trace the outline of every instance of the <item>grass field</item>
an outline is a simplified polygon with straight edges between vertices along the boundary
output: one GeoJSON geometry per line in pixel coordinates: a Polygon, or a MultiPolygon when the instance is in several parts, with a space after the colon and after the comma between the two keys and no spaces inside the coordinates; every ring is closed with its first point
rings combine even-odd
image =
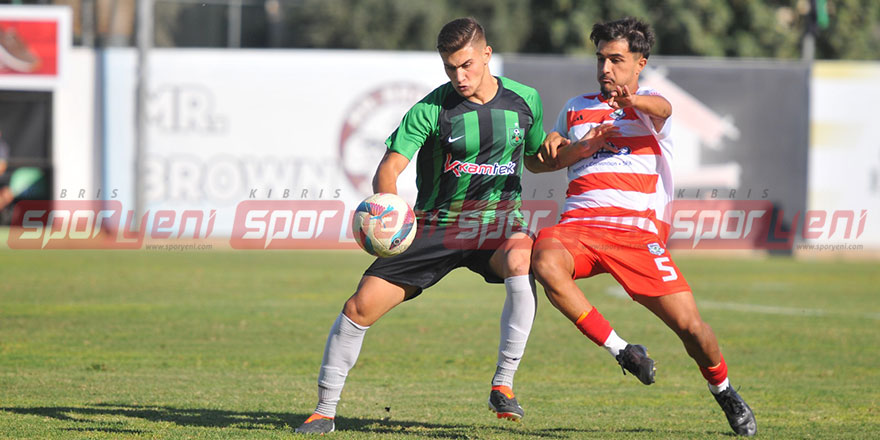
{"type": "MultiPolygon", "coordinates": [[[[317,374],[327,331],[370,258],[358,251],[284,252],[0,251],[0,438],[292,438],[291,432],[315,407],[317,374]]],[[[418,298],[394,310],[369,330],[359,362],[348,377],[333,439],[384,438],[546,438],[728,438],[731,432],[698,372],[673,334],[644,309],[627,299],[607,274],[579,283],[625,339],[647,345],[658,364],[657,383],[647,388],[622,372],[606,352],[592,345],[541,296],[537,320],[514,387],[527,413],[522,425],[496,420],[485,406],[494,366],[503,287],[485,285],[478,276],[460,269],[418,298]]],[[[879,438],[880,430],[880,275],[877,262],[803,262],[780,258],[754,260],[681,257],[678,262],[696,292],[705,319],[715,328],[730,367],[732,381],[756,412],[760,436],[767,438],[879,438]]]]}

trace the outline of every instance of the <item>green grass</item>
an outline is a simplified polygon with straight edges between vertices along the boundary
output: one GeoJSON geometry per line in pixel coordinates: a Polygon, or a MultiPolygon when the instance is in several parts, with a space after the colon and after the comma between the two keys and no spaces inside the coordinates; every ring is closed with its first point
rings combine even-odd
{"type": "MultiPolygon", "coordinates": [[[[370,259],[359,252],[286,252],[0,251],[0,438],[287,438],[315,406],[317,374],[327,331],[370,259]]],[[[538,315],[525,357],[516,378],[516,392],[527,413],[522,425],[493,419],[485,404],[496,357],[498,319],[504,295],[502,287],[484,284],[480,277],[460,269],[418,298],[395,309],[369,330],[357,367],[352,370],[339,409],[335,438],[501,438],[728,438],[731,432],[696,368],[670,330],[636,303],[619,297],[613,279],[606,275],[579,283],[624,338],[647,345],[658,364],[657,383],[647,388],[622,372],[605,351],[592,345],[541,296],[538,315]]],[[[876,438],[880,433],[880,273],[876,262],[800,262],[789,259],[754,260],[681,258],[678,262],[695,291],[704,317],[717,332],[735,384],[757,413],[760,436],[767,438],[876,438]]]]}

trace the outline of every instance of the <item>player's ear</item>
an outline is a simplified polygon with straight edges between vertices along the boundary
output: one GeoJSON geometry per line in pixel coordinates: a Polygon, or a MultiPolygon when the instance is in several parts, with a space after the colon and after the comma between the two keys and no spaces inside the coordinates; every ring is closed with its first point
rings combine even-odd
{"type": "Polygon", "coordinates": [[[647,62],[647,58],[645,57],[640,55],[638,61],[637,60],[638,70],[639,72],[646,66],[647,62]]]}
{"type": "Polygon", "coordinates": [[[491,56],[493,51],[491,46],[487,45],[486,45],[484,50],[483,53],[484,63],[487,64],[491,58],[491,56]]]}

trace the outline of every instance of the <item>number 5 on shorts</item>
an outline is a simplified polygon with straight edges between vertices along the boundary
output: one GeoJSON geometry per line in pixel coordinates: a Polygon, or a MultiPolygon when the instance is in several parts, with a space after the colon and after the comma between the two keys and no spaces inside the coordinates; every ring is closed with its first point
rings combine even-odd
{"type": "Polygon", "coordinates": [[[664,265],[664,263],[670,263],[670,257],[659,257],[654,259],[654,260],[659,271],[664,272],[669,274],[661,278],[665,282],[672,281],[678,279],[678,276],[674,268],[670,266],[664,265]]]}

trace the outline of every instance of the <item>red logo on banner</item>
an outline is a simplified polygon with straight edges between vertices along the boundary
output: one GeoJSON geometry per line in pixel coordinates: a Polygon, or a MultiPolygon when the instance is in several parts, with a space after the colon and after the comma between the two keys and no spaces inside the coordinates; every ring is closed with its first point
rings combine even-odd
{"type": "Polygon", "coordinates": [[[672,228],[667,247],[674,249],[730,249],[791,250],[796,240],[857,240],[864,231],[867,220],[867,210],[809,210],[804,213],[797,211],[788,215],[774,206],[773,202],[766,200],[676,200],[673,204],[672,228]]]}
{"type": "Polygon", "coordinates": [[[230,245],[236,249],[324,249],[357,248],[355,243],[340,240],[350,229],[351,218],[346,213],[345,203],[338,200],[249,200],[238,203],[230,241],[230,245]]]}
{"type": "Polygon", "coordinates": [[[143,236],[137,229],[144,230],[145,218],[139,229],[133,211],[124,212],[120,201],[35,201],[25,200],[17,203],[14,207],[12,225],[8,239],[9,248],[17,249],[140,249],[143,242],[143,236]]]}
{"type": "Polygon", "coordinates": [[[125,210],[119,200],[70,200],[48,201],[23,200],[16,204],[13,211],[13,218],[8,240],[9,247],[15,249],[141,249],[145,239],[154,240],[175,240],[183,238],[201,239],[209,237],[213,230],[216,211],[190,210],[159,210],[145,213],[138,219],[133,210],[125,210]]]}
{"type": "Polygon", "coordinates": [[[54,20],[39,21],[21,20],[0,20],[0,74],[6,74],[47,75],[54,76],[58,74],[58,22],[54,20]]]}
{"type": "MultiPolygon", "coordinates": [[[[543,228],[555,225],[558,219],[559,209],[557,202],[550,200],[523,200],[521,206],[517,207],[517,203],[512,201],[487,202],[488,201],[464,201],[461,206],[461,213],[454,222],[443,229],[444,233],[443,242],[446,247],[452,249],[472,249],[491,250],[496,249],[509,239],[514,238],[514,234],[527,231],[536,234],[543,228]],[[484,220],[487,212],[494,212],[493,218],[489,221],[484,220]]],[[[430,228],[424,233],[433,233],[430,228]]]]}

